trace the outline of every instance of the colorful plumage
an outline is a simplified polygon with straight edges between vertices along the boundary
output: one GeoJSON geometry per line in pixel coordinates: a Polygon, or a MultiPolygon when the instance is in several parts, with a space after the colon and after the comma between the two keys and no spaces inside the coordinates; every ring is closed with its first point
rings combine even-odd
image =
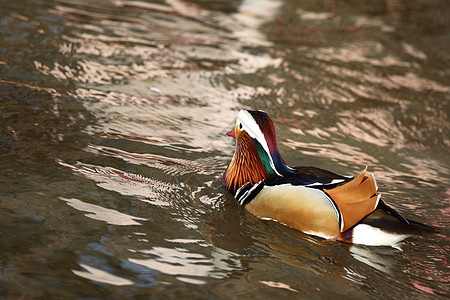
{"type": "Polygon", "coordinates": [[[367,176],[365,170],[354,178],[339,175],[322,169],[311,167],[290,167],[283,160],[278,150],[273,122],[265,112],[240,110],[235,128],[226,134],[236,138],[236,149],[231,162],[224,174],[222,180],[224,187],[250,212],[258,217],[272,219],[307,233],[330,239],[369,245],[394,245],[411,235],[433,232],[433,228],[417,222],[406,219],[384,203],[377,191],[377,185],[373,175],[367,176]]]}

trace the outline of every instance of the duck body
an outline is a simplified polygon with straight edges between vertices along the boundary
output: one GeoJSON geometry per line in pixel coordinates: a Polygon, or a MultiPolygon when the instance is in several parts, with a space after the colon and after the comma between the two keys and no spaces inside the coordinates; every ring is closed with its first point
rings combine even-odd
{"type": "Polygon", "coordinates": [[[432,227],[406,219],[383,202],[373,175],[368,176],[365,169],[356,177],[342,176],[329,171],[313,167],[290,167],[284,161],[278,151],[273,123],[265,112],[241,110],[238,116],[235,129],[226,134],[236,138],[236,150],[230,164],[223,175],[222,182],[225,188],[251,213],[261,218],[274,220],[304,232],[329,239],[336,239],[346,242],[370,245],[386,245],[393,246],[410,235],[426,233],[434,231],[432,227]]]}

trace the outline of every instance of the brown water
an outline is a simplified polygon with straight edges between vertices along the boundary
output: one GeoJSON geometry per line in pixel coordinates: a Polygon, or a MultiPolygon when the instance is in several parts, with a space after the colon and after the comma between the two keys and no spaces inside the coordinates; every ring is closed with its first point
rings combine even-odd
{"type": "Polygon", "coordinates": [[[259,299],[283,297],[306,298],[449,298],[450,147],[450,6],[448,1],[323,1],[178,1],[61,0],[49,1],[16,0],[0,2],[0,298],[70,298],[109,299],[140,298],[259,299]],[[233,155],[235,141],[225,136],[241,108],[263,109],[271,115],[276,126],[280,151],[288,164],[317,166],[347,175],[355,174],[366,166],[375,173],[384,199],[406,216],[442,228],[442,234],[411,238],[401,244],[402,250],[385,247],[368,247],[325,241],[249,215],[221,188],[220,177],[233,155]]]}

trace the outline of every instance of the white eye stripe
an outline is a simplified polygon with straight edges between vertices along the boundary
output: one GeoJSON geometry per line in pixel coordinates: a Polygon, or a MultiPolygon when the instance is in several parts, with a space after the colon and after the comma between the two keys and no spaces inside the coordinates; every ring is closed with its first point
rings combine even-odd
{"type": "Polygon", "coordinates": [[[245,123],[245,127],[244,130],[246,130],[251,137],[257,140],[258,140],[263,147],[265,151],[269,154],[270,154],[267,143],[265,139],[264,135],[256,122],[249,112],[245,110],[241,110],[239,114],[238,115],[238,124],[243,126],[245,123]]]}
{"type": "Polygon", "coordinates": [[[264,135],[261,130],[259,126],[249,112],[245,110],[241,110],[238,115],[237,119],[240,125],[245,125],[245,128],[243,127],[251,137],[257,140],[262,146],[264,150],[267,154],[270,160],[270,165],[277,175],[282,176],[277,170],[275,166],[269,150],[267,142],[264,135]]]}

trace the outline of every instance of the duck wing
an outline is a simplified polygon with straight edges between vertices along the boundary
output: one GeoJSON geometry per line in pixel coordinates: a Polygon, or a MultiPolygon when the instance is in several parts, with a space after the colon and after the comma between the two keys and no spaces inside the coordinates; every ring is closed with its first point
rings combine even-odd
{"type": "Polygon", "coordinates": [[[303,185],[306,187],[318,189],[322,190],[337,209],[339,216],[339,221],[340,231],[343,232],[357,224],[376,209],[380,200],[380,195],[376,193],[378,188],[375,179],[373,175],[367,176],[366,173],[367,168],[354,178],[342,176],[332,172],[318,168],[310,167],[295,167],[296,174],[289,177],[277,177],[267,181],[265,185],[272,185],[288,183],[294,185],[303,185]]]}
{"type": "Polygon", "coordinates": [[[303,185],[328,185],[332,184],[336,185],[344,183],[350,181],[353,177],[348,177],[336,174],[330,171],[314,167],[304,166],[294,167],[295,173],[292,177],[287,178],[288,181],[297,182],[303,185]]]}

